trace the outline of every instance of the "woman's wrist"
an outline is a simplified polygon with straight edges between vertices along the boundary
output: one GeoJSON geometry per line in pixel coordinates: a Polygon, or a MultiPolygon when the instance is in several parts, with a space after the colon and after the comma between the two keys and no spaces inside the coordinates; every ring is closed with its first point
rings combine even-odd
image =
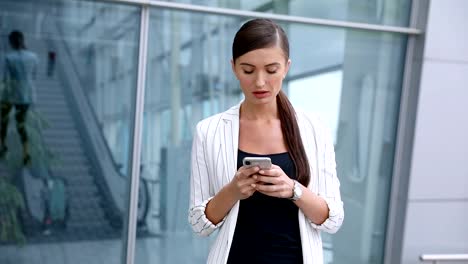
{"type": "Polygon", "coordinates": [[[205,212],[207,217],[212,223],[216,224],[220,222],[227,214],[232,207],[238,200],[236,197],[231,182],[222,188],[208,203],[205,212]]]}
{"type": "Polygon", "coordinates": [[[234,203],[240,200],[242,200],[241,199],[240,195],[236,192],[236,189],[233,183],[234,182],[230,182],[223,188],[225,193],[229,196],[227,197],[231,197],[231,199],[234,203]]]}
{"type": "Polygon", "coordinates": [[[295,183],[293,179],[289,178],[289,182],[288,184],[290,192],[289,197],[288,195],[288,199],[292,199],[294,195],[294,187],[295,183]]]}

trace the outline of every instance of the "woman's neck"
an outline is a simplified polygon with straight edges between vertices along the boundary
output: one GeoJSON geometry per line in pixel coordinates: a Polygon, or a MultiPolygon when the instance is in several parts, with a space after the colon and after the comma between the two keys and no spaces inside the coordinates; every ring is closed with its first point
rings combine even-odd
{"type": "Polygon", "coordinates": [[[242,119],[251,120],[274,120],[279,118],[278,115],[278,108],[276,102],[276,100],[274,103],[270,104],[259,104],[261,105],[250,104],[245,101],[241,103],[240,114],[240,115],[242,119]]]}

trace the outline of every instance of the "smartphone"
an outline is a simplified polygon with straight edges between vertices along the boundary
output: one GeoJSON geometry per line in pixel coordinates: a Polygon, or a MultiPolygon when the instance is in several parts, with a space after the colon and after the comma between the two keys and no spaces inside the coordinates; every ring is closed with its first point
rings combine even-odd
{"type": "Polygon", "coordinates": [[[272,165],[271,160],[269,157],[245,157],[243,160],[243,165],[247,167],[257,166],[261,169],[270,169],[272,165]]]}

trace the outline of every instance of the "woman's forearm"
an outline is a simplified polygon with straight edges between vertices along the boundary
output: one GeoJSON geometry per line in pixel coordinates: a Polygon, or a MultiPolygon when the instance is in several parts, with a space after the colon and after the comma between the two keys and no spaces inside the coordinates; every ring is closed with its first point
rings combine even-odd
{"type": "Polygon", "coordinates": [[[307,188],[301,185],[301,188],[303,193],[300,199],[294,202],[300,209],[308,219],[309,219],[314,223],[318,225],[322,224],[329,216],[329,209],[327,204],[324,199],[320,197],[307,188]]]}
{"type": "Polygon", "coordinates": [[[234,205],[239,199],[235,196],[235,192],[232,191],[231,184],[228,184],[221,189],[208,203],[205,210],[205,214],[208,219],[215,225],[219,223],[228,213],[234,205]]]}

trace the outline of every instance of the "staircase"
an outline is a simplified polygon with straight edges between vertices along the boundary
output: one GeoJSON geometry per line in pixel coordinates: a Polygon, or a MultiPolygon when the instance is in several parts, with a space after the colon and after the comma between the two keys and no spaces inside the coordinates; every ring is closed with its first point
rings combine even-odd
{"type": "Polygon", "coordinates": [[[65,179],[67,183],[67,187],[69,203],[69,217],[66,232],[75,237],[80,237],[87,239],[107,237],[116,233],[106,218],[105,209],[106,202],[98,187],[94,173],[85,151],[83,142],[77,129],[76,124],[69,108],[60,83],[56,78],[47,79],[43,73],[43,77],[38,80],[37,85],[37,111],[42,114],[49,123],[49,128],[43,130],[43,135],[44,143],[59,160],[58,164],[54,165],[50,168],[52,175],[65,179]]]}
{"type": "MultiPolygon", "coordinates": [[[[69,214],[66,229],[53,229],[51,233],[45,235],[39,222],[31,217],[23,217],[23,230],[27,237],[27,242],[47,242],[120,238],[120,218],[111,205],[106,184],[93,169],[92,164],[87,156],[84,142],[77,128],[77,124],[65,95],[64,89],[55,72],[51,78],[46,75],[47,57],[47,51],[45,47],[41,49],[43,40],[36,40],[33,45],[29,45],[31,50],[39,56],[40,62],[38,77],[35,83],[36,92],[36,112],[48,122],[48,127],[42,130],[42,139],[44,144],[59,161],[52,164],[49,169],[51,175],[65,180],[67,184],[67,193],[69,214]]],[[[16,125],[12,117],[9,126],[10,133],[16,133],[16,125]]],[[[0,164],[0,173],[8,173],[4,165],[0,164]]],[[[34,165],[35,157],[32,157],[34,165]]]]}

